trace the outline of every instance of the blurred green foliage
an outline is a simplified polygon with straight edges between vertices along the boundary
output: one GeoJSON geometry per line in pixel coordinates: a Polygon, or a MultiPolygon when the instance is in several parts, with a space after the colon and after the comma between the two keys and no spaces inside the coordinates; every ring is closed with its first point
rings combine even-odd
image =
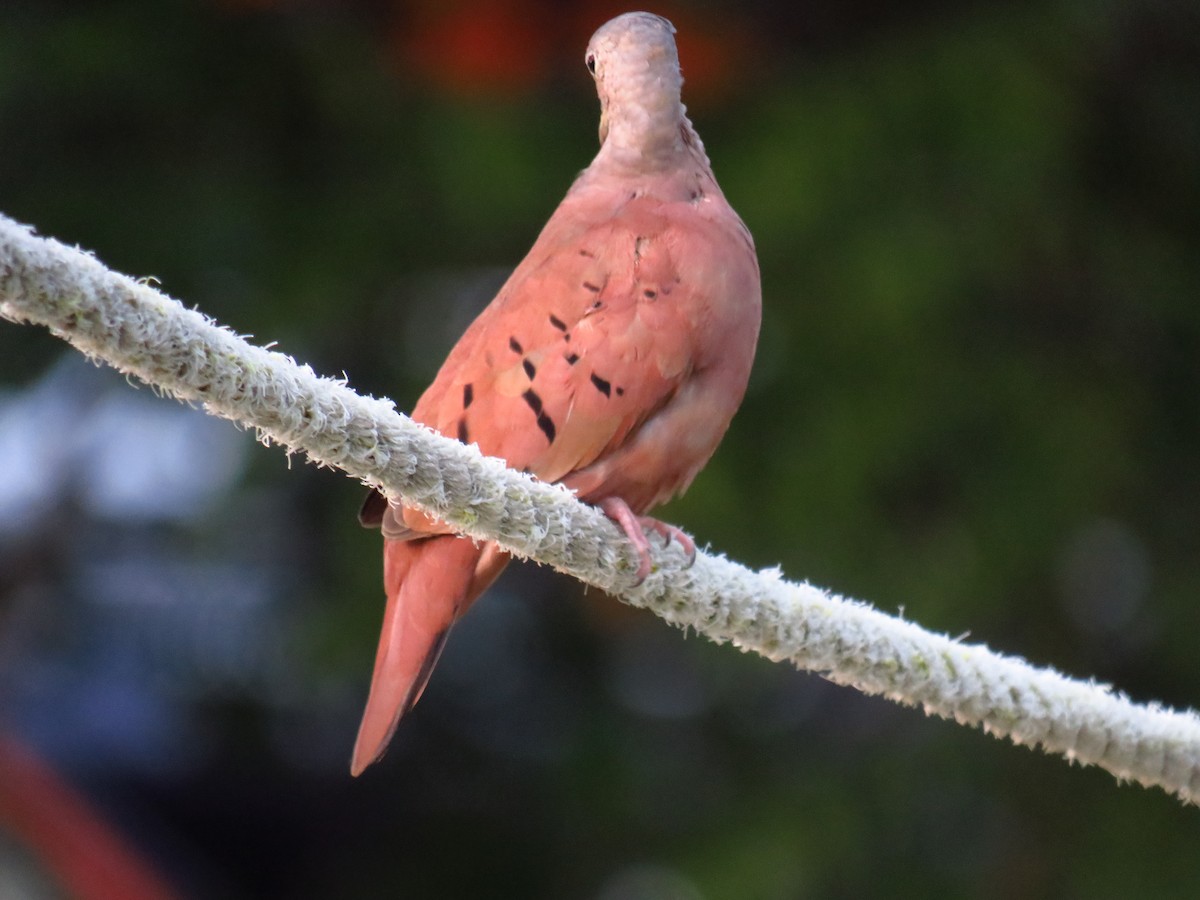
{"type": "MultiPolygon", "coordinates": [[[[756,52],[726,72],[722,93],[688,100],[723,187],[756,236],[764,278],[765,328],[751,389],[723,447],[689,494],[663,514],[730,557],[863,598],[922,623],[1174,705],[1200,707],[1200,14],[1184,0],[914,6],[899,19],[863,2],[820,14],[826,29],[802,27],[810,6],[760,1],[738,9],[756,52]]],[[[507,599],[540,621],[531,702],[490,710],[437,680],[380,773],[361,780],[291,771],[267,754],[214,762],[185,786],[157,787],[158,813],[212,881],[244,896],[409,896],[798,897],[1192,897],[1200,894],[1198,811],[1113,780],[675,633],[557,580],[524,571],[508,581],[507,599]],[[666,715],[623,702],[611,676],[626,650],[655,684],[690,684],[704,702],[666,715]],[[525,737],[534,749],[504,750],[504,727],[525,737]],[[230,824],[248,804],[261,831],[230,824]]],[[[595,103],[574,46],[557,48],[553,76],[524,92],[459,93],[413,75],[385,37],[395,26],[381,4],[124,3],[7,5],[0,13],[0,209],[133,274],[155,274],[169,293],[360,388],[410,406],[464,323],[519,257],[595,146],[595,103]]],[[[354,526],[355,486],[259,452],[250,481],[287,490],[298,553],[299,677],[366,680],[379,608],[376,541],[354,526]]],[[[0,327],[0,379],[15,386],[33,378],[62,348],[29,328],[0,327]]],[[[325,727],[352,736],[352,714],[325,727]]],[[[717,24],[735,15],[710,3],[717,24]]]]}

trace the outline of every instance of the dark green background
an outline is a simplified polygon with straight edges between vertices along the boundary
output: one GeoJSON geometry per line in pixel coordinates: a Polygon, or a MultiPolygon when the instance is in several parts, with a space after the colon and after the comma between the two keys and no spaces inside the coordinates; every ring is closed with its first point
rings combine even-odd
{"type": "MultiPolygon", "coordinates": [[[[248,897],[1200,897],[1200,812],[1175,800],[691,637],[531,566],[513,571],[455,632],[438,673],[383,763],[355,782],[344,771],[368,677],[381,605],[377,537],[356,528],[357,485],[253,445],[243,484],[201,519],[156,527],[89,520],[64,484],[50,522],[0,539],[1,721],[60,765],[188,895],[248,897]],[[30,711],[18,702],[29,674],[52,664],[69,686],[105,638],[89,606],[88,565],[129,551],[268,577],[270,619],[259,636],[271,683],[150,648],[138,675],[184,722],[184,757],[130,732],[140,756],[91,747],[73,716],[106,716],[102,701],[30,711]]],[[[1200,706],[1200,9],[1186,0],[1014,3],[754,3],[659,9],[709,37],[708,73],[684,90],[725,192],[757,237],[765,299],[762,342],[749,394],[722,448],[688,495],[662,514],[729,557],[866,600],[923,624],[1175,706],[1200,706]]],[[[596,100],[580,61],[587,36],[613,9],[566,13],[549,4],[478,4],[482,16],[507,7],[537,73],[511,79],[512,54],[466,86],[453,81],[469,53],[423,37],[434,7],[381,3],[144,3],[5,3],[0,11],[0,210],[134,275],[154,274],[170,294],[359,388],[410,407],[468,316],[519,259],[595,145],[596,100]]],[[[0,323],[0,388],[22,390],[68,350],[42,332],[0,323]]],[[[182,578],[163,584],[162,605],[223,598],[182,578]]]]}

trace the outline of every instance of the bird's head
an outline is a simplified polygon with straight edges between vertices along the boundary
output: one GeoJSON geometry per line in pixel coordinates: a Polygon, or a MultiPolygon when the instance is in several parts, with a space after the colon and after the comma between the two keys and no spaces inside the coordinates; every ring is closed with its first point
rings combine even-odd
{"type": "Polygon", "coordinates": [[[601,144],[616,142],[620,151],[638,153],[652,158],[677,149],[680,125],[685,113],[681,100],[682,79],[674,37],[675,27],[667,20],[651,13],[631,12],[612,19],[594,34],[587,47],[585,62],[596,83],[601,106],[601,115],[599,132],[601,144]]]}

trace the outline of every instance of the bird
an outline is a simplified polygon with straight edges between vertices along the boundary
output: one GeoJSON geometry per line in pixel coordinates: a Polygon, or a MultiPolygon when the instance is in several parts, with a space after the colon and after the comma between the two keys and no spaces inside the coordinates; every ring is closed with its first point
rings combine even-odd
{"type": "MultiPolygon", "coordinates": [[[[753,238],[722,192],[681,99],[682,77],[671,22],[652,13],[632,12],[613,18],[594,32],[584,58],[600,99],[599,150],[590,165],[579,174],[523,259],[490,303],[467,328],[414,408],[411,418],[544,481],[561,483],[619,525],[639,552],[638,581],[651,571],[647,530],[679,543],[692,560],[696,545],[685,533],[644,514],[684,491],[716,450],[745,394],[761,325],[760,273],[753,238]]],[[[375,492],[364,501],[359,522],[383,532],[386,606],[370,691],[351,759],[354,777],[382,756],[400,720],[419,699],[453,625],[504,569],[510,557],[496,543],[460,537],[445,523],[375,492]]]]}

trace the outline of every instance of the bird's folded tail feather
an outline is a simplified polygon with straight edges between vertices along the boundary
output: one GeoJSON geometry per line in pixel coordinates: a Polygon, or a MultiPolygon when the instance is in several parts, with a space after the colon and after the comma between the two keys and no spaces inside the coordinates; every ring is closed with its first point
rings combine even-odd
{"type": "Polygon", "coordinates": [[[382,756],[402,716],[417,702],[438,659],[452,625],[478,593],[477,566],[491,545],[478,545],[467,539],[448,534],[413,542],[387,541],[385,545],[385,584],[387,602],[368,700],[353,752],[351,772],[356,776],[382,756]]]}

